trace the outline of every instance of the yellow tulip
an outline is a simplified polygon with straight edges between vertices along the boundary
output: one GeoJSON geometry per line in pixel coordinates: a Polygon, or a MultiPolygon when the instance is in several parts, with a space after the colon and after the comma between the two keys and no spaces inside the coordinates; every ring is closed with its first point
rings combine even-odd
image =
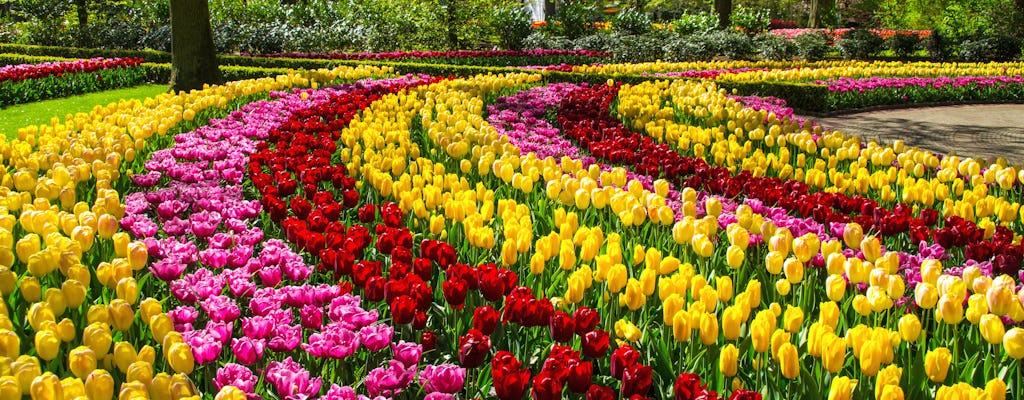
{"type": "Polygon", "coordinates": [[[992,314],[985,314],[980,319],[979,324],[979,328],[984,339],[991,344],[995,345],[1002,343],[1003,337],[1005,333],[1005,328],[1003,323],[1000,318],[992,314]]]}
{"type": "Polygon", "coordinates": [[[837,304],[831,301],[827,301],[819,304],[819,320],[825,325],[835,329],[838,325],[840,314],[840,310],[837,304]]]}
{"type": "Polygon", "coordinates": [[[46,330],[36,332],[34,341],[36,351],[38,356],[45,361],[50,361],[57,357],[60,347],[60,340],[53,331],[46,330]]]}
{"type": "Polygon", "coordinates": [[[844,277],[840,275],[829,275],[826,279],[825,288],[827,297],[831,300],[835,302],[841,301],[845,294],[846,286],[846,281],[844,277]]]}
{"type": "Polygon", "coordinates": [[[75,376],[81,379],[88,377],[91,372],[97,368],[97,361],[96,352],[87,346],[80,346],[70,351],[68,359],[69,368],[75,376]]]}
{"type": "Polygon", "coordinates": [[[783,268],[783,264],[785,260],[785,256],[783,253],[776,251],[771,251],[766,254],[765,259],[765,265],[768,272],[773,275],[777,275],[782,273],[783,268]]]}
{"type": "Polygon", "coordinates": [[[778,352],[778,358],[782,375],[788,379],[792,380],[799,376],[800,370],[799,361],[799,357],[797,349],[792,343],[783,343],[778,352]]]}
{"type": "Polygon", "coordinates": [[[863,231],[860,225],[854,222],[846,224],[843,234],[843,239],[847,247],[854,249],[860,248],[863,237],[863,231]]]}
{"type": "Polygon", "coordinates": [[[924,282],[918,284],[915,290],[915,301],[918,306],[924,309],[931,309],[935,307],[939,300],[938,291],[934,285],[924,282]]]}
{"type": "Polygon", "coordinates": [[[864,238],[861,242],[860,247],[863,253],[865,260],[869,262],[873,262],[881,256],[881,248],[880,241],[874,236],[869,236],[864,238]]]}
{"type": "Polygon", "coordinates": [[[804,319],[804,314],[801,308],[789,305],[786,310],[783,317],[783,325],[788,332],[795,333],[799,331],[804,319]]]}
{"type": "Polygon", "coordinates": [[[1005,400],[1007,391],[1007,385],[1001,378],[995,378],[989,381],[988,381],[985,387],[985,391],[988,395],[990,400],[1005,400]]]}
{"type": "Polygon", "coordinates": [[[63,282],[61,287],[67,306],[72,309],[78,309],[83,304],[87,294],[87,289],[83,283],[74,279],[68,279],[63,282]]]}
{"type": "Polygon", "coordinates": [[[771,341],[771,354],[773,359],[778,360],[778,353],[784,343],[790,343],[791,335],[783,330],[777,328],[772,334],[770,341],[771,341]]]}
{"type": "Polygon", "coordinates": [[[727,377],[731,377],[736,375],[738,367],[738,358],[739,350],[732,344],[727,344],[721,351],[719,361],[719,369],[721,373],[727,377]]]}
{"type": "Polygon", "coordinates": [[[31,387],[34,379],[38,377],[42,374],[41,367],[38,360],[34,357],[25,356],[21,356],[11,364],[11,372],[12,374],[18,382],[22,393],[30,393],[31,387]]]}
{"type": "Polygon", "coordinates": [[[866,296],[862,294],[857,294],[853,300],[853,307],[856,312],[862,316],[869,316],[872,310],[870,302],[866,296]]]}
{"type": "Polygon", "coordinates": [[[89,373],[85,381],[85,389],[87,397],[91,400],[109,400],[113,398],[114,388],[114,380],[110,373],[101,369],[97,369],[89,373]]]}
{"type": "Polygon", "coordinates": [[[719,302],[727,302],[732,299],[734,290],[732,278],[728,276],[722,277],[716,277],[716,286],[718,297],[719,302]]]}
{"type": "Polygon", "coordinates": [[[644,296],[640,281],[633,278],[630,278],[627,283],[625,293],[619,295],[619,305],[628,307],[631,311],[635,311],[642,307],[646,302],[646,297],[644,296]]]}
{"type": "Polygon", "coordinates": [[[902,388],[897,385],[888,385],[883,387],[880,394],[877,398],[879,400],[904,400],[904,394],[902,388]]]}
{"type": "Polygon", "coordinates": [[[171,393],[170,389],[171,383],[171,376],[164,372],[156,374],[149,384],[150,394],[153,400],[171,400],[171,393]]]}
{"type": "Polygon", "coordinates": [[[624,319],[620,319],[614,325],[616,336],[619,338],[624,339],[630,342],[638,342],[642,337],[642,332],[631,322],[624,319]]]}
{"type": "Polygon", "coordinates": [[[83,333],[83,341],[85,345],[92,349],[95,354],[100,355],[104,355],[108,353],[111,345],[112,345],[112,335],[109,327],[107,324],[100,322],[94,322],[86,327],[83,333]]]}
{"type": "Polygon", "coordinates": [[[860,346],[860,350],[858,356],[861,372],[868,376],[875,376],[878,372],[882,361],[883,353],[882,344],[874,340],[867,340],[860,346]]]}
{"type": "Polygon", "coordinates": [[[718,323],[717,319],[713,314],[703,313],[700,317],[699,323],[700,335],[702,343],[706,346],[716,343],[718,338],[718,323]]]}
{"type": "Polygon", "coordinates": [[[190,347],[184,343],[174,343],[166,353],[168,363],[175,372],[188,374],[192,372],[194,368],[194,358],[190,347]]]}
{"type": "MultiPolygon", "coordinates": [[[[122,384],[118,396],[118,400],[145,399],[149,391],[145,384],[138,382],[127,382],[122,384]]],[[[177,397],[176,400],[183,400],[183,397],[177,397]]]]}
{"type": "Polygon", "coordinates": [[[962,300],[956,298],[947,294],[943,294],[938,303],[938,314],[941,315],[941,320],[948,324],[956,324],[963,320],[964,316],[964,308],[963,310],[962,300]]]}
{"type": "Polygon", "coordinates": [[[916,342],[920,335],[922,328],[920,320],[913,314],[905,314],[900,319],[898,323],[899,331],[904,341],[911,342],[916,342]]]}
{"type": "Polygon", "coordinates": [[[952,355],[948,348],[942,347],[927,352],[925,356],[925,371],[930,380],[939,383],[945,381],[949,367],[952,361],[952,355]]]}
{"type": "Polygon", "coordinates": [[[32,276],[24,276],[19,282],[19,287],[18,289],[23,299],[29,303],[34,303],[39,301],[42,297],[42,289],[38,280],[32,276]]]}
{"type": "Polygon", "coordinates": [[[221,388],[216,395],[214,400],[246,400],[247,398],[246,393],[234,386],[227,385],[221,388]]]}
{"type": "Polygon", "coordinates": [[[64,397],[63,388],[58,377],[49,371],[34,378],[30,387],[30,393],[33,400],[62,400],[64,397]]]}
{"type": "Polygon", "coordinates": [[[112,321],[113,328],[118,331],[124,332],[130,328],[134,321],[135,314],[128,302],[119,298],[117,298],[112,300],[108,306],[112,321]]]}
{"type": "Polygon", "coordinates": [[[101,214],[97,220],[97,229],[99,237],[105,239],[111,239],[120,227],[117,220],[112,214],[101,214]]]}
{"type": "Polygon", "coordinates": [[[128,254],[128,245],[131,239],[131,238],[127,233],[123,232],[117,232],[111,236],[114,246],[116,257],[125,258],[128,254]]]}
{"type": "Polygon", "coordinates": [[[621,264],[617,264],[612,266],[608,273],[607,277],[608,289],[613,293],[619,293],[626,286],[628,278],[628,273],[625,266],[621,264]]]}
{"type": "Polygon", "coordinates": [[[775,283],[776,292],[781,296],[787,296],[790,292],[792,287],[790,281],[784,278],[779,278],[775,283]]]}
{"type": "Polygon", "coordinates": [[[726,340],[737,340],[740,334],[740,329],[743,322],[742,313],[738,306],[733,305],[733,306],[726,307],[722,315],[722,321],[721,326],[723,334],[726,340]]]}
{"type": "Polygon", "coordinates": [[[672,318],[673,338],[678,342],[683,343],[688,342],[692,333],[692,329],[690,323],[690,319],[687,312],[683,310],[676,312],[672,318]]]}
{"type": "Polygon", "coordinates": [[[20,337],[17,333],[7,329],[0,329],[0,357],[17,358],[20,354],[20,346],[21,342],[20,337]]]}
{"type": "Polygon", "coordinates": [[[769,322],[761,319],[755,319],[750,326],[750,335],[754,350],[759,353],[764,353],[769,349],[770,341],[770,336],[773,331],[773,329],[769,322]]]}
{"type": "Polygon", "coordinates": [[[822,338],[821,343],[821,358],[823,367],[831,373],[835,374],[841,369],[845,361],[847,346],[846,342],[843,338],[839,337],[832,333],[825,333],[822,338]]]}
{"type": "Polygon", "coordinates": [[[858,382],[857,380],[842,376],[838,376],[833,379],[830,385],[828,400],[852,400],[853,392],[858,382]]]}
{"type": "Polygon", "coordinates": [[[1011,357],[1018,360],[1024,358],[1024,329],[1015,327],[1005,332],[1002,341],[1005,353],[1011,357]]]}
{"type": "Polygon", "coordinates": [[[126,277],[120,279],[116,285],[115,292],[118,299],[125,301],[129,305],[135,304],[138,300],[139,294],[138,282],[132,277],[126,277]]]}
{"type": "Polygon", "coordinates": [[[187,374],[183,373],[176,373],[171,378],[170,392],[173,398],[179,398],[179,399],[195,395],[195,389],[187,374]]]}
{"type": "Polygon", "coordinates": [[[745,253],[744,249],[737,245],[731,245],[727,248],[726,255],[726,262],[729,267],[733,269],[739,269],[743,262],[745,257],[745,253]]]}
{"type": "Polygon", "coordinates": [[[134,361],[124,370],[126,373],[126,382],[136,381],[146,383],[151,382],[154,376],[153,366],[145,361],[134,361]]]}

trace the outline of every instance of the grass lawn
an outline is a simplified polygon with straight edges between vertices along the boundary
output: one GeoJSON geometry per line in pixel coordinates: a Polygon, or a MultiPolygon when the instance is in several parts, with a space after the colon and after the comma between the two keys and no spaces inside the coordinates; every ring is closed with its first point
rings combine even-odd
{"type": "Polygon", "coordinates": [[[30,125],[49,124],[52,117],[58,117],[62,122],[66,115],[81,112],[89,112],[97,105],[105,106],[110,103],[123,99],[144,99],[169,91],[169,85],[142,85],[137,87],[107,91],[11,106],[0,110],[0,132],[9,138],[17,137],[17,129],[30,125]]]}

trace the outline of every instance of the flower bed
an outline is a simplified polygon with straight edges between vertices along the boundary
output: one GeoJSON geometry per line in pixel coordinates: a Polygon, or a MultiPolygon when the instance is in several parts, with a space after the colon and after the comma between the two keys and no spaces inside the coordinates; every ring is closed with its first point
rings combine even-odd
{"type": "MultiPolygon", "coordinates": [[[[25,131],[5,159],[14,161],[5,207],[20,212],[1,227],[11,232],[3,275],[10,281],[8,319],[31,324],[0,331],[12,373],[0,378],[0,390],[42,393],[50,387],[89,393],[117,393],[232,398],[632,398],[847,398],[1004,397],[1020,394],[1024,342],[1021,270],[1020,172],[1013,166],[935,155],[899,145],[868,144],[793,118],[780,100],[731,96],[710,81],[660,81],[631,85],[541,84],[541,74],[522,73],[445,79],[425,76],[365,80],[323,88],[280,92],[167,141],[163,150],[121,137],[95,141],[112,149],[100,157],[67,143],[68,157],[44,157],[31,150],[52,151],[50,133],[25,131]],[[77,205],[64,184],[82,176],[89,167],[97,199],[77,205]],[[101,305],[60,311],[80,298],[78,280],[101,305]],[[35,347],[23,346],[12,337],[34,335],[35,347]],[[95,161],[72,162],[74,153],[95,161]],[[45,159],[52,166],[34,176],[45,159]]],[[[167,119],[114,117],[140,137],[167,129],[221,98],[171,98],[159,99],[167,119]]],[[[328,75],[282,77],[246,93],[384,73],[374,69],[343,69],[328,75]]]]}
{"type": "Polygon", "coordinates": [[[133,58],[98,59],[11,65],[0,67],[0,106],[4,106],[72,95],[133,86],[143,83],[146,75],[140,66],[144,60],[133,58]]]}

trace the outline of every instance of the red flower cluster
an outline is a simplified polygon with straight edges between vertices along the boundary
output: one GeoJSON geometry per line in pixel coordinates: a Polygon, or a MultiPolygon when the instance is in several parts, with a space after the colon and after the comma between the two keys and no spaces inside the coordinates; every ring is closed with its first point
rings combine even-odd
{"type": "Polygon", "coordinates": [[[632,131],[611,115],[608,110],[618,91],[618,86],[602,85],[577,89],[563,99],[558,114],[558,121],[566,135],[578,142],[596,157],[614,164],[624,164],[640,174],[659,177],[690,187],[727,197],[743,196],[786,209],[795,215],[812,218],[819,223],[856,222],[866,230],[873,230],[884,237],[906,234],[916,243],[932,240],[946,248],[965,247],[965,255],[968,260],[985,261],[992,260],[998,270],[1014,276],[1024,258],[1024,246],[1012,244],[1012,232],[1000,226],[991,240],[985,240],[981,229],[975,223],[954,217],[946,220],[943,228],[931,229],[939,223],[939,213],[933,209],[924,209],[915,217],[910,206],[898,204],[891,210],[868,198],[837,193],[812,192],[804,182],[768,177],[755,177],[748,170],[732,175],[727,168],[708,165],[704,159],[684,156],[666,144],[655,143],[652,138],[632,131]]]}
{"type": "Polygon", "coordinates": [[[114,58],[108,59],[104,58],[86,59],[62,62],[49,62],[37,64],[23,64],[0,67],[0,81],[18,81],[32,79],[37,79],[49,76],[87,72],[93,72],[106,69],[135,67],[143,63],[143,58],[114,58]]]}

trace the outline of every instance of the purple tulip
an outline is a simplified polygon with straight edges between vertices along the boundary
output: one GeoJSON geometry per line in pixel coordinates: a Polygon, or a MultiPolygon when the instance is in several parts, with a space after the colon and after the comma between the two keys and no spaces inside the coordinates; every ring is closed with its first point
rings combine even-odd
{"type": "Polygon", "coordinates": [[[258,361],[262,358],[265,345],[265,340],[261,339],[253,339],[246,337],[239,338],[233,338],[231,342],[231,349],[238,362],[244,365],[251,365],[258,361]]]}

